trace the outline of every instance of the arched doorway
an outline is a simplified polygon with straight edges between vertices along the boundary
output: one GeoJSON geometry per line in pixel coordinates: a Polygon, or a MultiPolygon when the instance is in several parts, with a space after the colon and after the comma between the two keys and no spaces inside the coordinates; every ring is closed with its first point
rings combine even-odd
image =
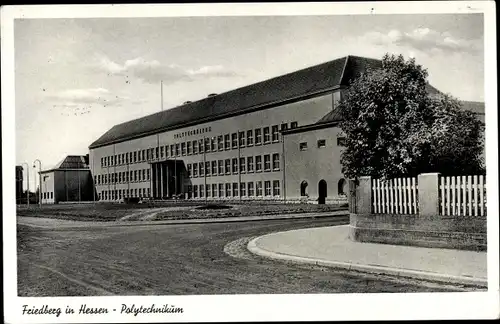
{"type": "Polygon", "coordinates": [[[347,189],[347,182],[343,178],[339,180],[338,185],[338,194],[339,196],[344,195],[346,195],[347,189]]]}
{"type": "Polygon", "coordinates": [[[319,195],[318,200],[318,204],[325,204],[325,199],[327,196],[327,184],[325,180],[320,180],[318,184],[318,193],[319,195]]]}
{"type": "Polygon", "coordinates": [[[302,181],[300,187],[300,194],[302,197],[307,196],[307,187],[308,185],[307,181],[302,181]]]}

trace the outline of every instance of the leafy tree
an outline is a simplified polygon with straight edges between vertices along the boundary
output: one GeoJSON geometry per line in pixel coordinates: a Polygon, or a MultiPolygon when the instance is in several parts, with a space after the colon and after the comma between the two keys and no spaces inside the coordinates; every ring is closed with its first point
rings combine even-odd
{"type": "Polygon", "coordinates": [[[342,115],[340,126],[346,138],[346,146],[341,158],[344,174],[351,178],[366,175],[387,179],[402,176],[412,176],[426,172],[439,172],[447,175],[484,173],[484,168],[481,159],[484,126],[471,112],[463,110],[458,100],[446,95],[431,97],[427,90],[427,71],[411,59],[407,61],[401,56],[386,55],[382,58],[382,68],[369,70],[351,82],[350,86],[345,92],[339,107],[342,115]]]}

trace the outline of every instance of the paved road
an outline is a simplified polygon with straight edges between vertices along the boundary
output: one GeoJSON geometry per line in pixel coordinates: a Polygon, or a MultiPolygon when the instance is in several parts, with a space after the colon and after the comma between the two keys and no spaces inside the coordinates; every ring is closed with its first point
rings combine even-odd
{"type": "Polygon", "coordinates": [[[272,232],[307,227],[346,224],[348,217],[312,219],[298,219],[228,223],[140,226],[90,227],[51,230],[18,225],[18,292],[20,296],[170,295],[215,294],[332,293],[450,291],[456,288],[423,284],[417,281],[403,281],[389,277],[346,272],[313,266],[291,264],[259,258],[246,251],[246,243],[253,237],[272,232]]]}

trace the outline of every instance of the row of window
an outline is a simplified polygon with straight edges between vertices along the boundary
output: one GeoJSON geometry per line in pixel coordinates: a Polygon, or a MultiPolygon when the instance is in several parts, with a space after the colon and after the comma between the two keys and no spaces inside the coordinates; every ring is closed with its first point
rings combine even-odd
{"type": "Polygon", "coordinates": [[[122,183],[133,182],[150,181],[150,169],[142,169],[140,170],[134,170],[114,173],[99,175],[97,175],[96,180],[96,184],[109,184],[122,183]]]}
{"type": "MultiPolygon", "coordinates": [[[[101,167],[106,167],[147,161],[172,157],[201,154],[207,152],[214,152],[233,149],[240,147],[259,145],[279,142],[279,125],[274,125],[269,127],[259,128],[230,134],[220,135],[208,138],[179,143],[153,148],[139,150],[101,158],[101,167]]],[[[281,130],[288,130],[288,124],[284,122],[281,126],[281,130]]],[[[297,122],[291,122],[291,128],[297,128],[297,122]]]]}
{"type": "MultiPolygon", "coordinates": [[[[324,139],[319,139],[321,140],[317,140],[317,146],[318,148],[322,148],[326,147],[326,140],[324,139]]],[[[304,151],[308,149],[308,143],[306,142],[301,142],[300,141],[299,146],[300,151],[304,151]]],[[[337,139],[337,146],[345,146],[345,138],[339,137],[337,139]]]]}
{"type": "Polygon", "coordinates": [[[99,198],[99,200],[118,200],[124,198],[132,197],[137,198],[150,197],[150,188],[136,188],[134,189],[122,189],[108,190],[104,190],[98,194],[99,198]]]}
{"type": "Polygon", "coordinates": [[[254,156],[236,158],[221,160],[217,160],[187,164],[188,177],[197,177],[223,175],[243,173],[278,171],[280,168],[280,158],[279,153],[270,154],[254,156]]]}
{"type": "Polygon", "coordinates": [[[280,196],[280,180],[274,180],[272,181],[242,182],[238,184],[237,182],[229,183],[215,183],[204,185],[189,185],[187,189],[187,194],[188,198],[201,198],[205,198],[242,197],[263,197],[280,196]]]}
{"type": "Polygon", "coordinates": [[[43,192],[42,195],[43,195],[43,199],[53,199],[53,192],[43,192]]]}

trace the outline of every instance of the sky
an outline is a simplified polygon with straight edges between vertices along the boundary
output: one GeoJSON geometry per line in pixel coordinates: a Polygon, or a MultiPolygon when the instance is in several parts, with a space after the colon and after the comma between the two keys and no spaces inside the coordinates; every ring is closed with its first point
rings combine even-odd
{"type": "MultiPolygon", "coordinates": [[[[425,14],[419,15],[362,15],[225,17],[103,18],[64,19],[16,19],[14,23],[16,165],[26,162],[31,166],[36,158],[41,160],[43,170],[52,167],[67,155],[86,155],[89,145],[116,124],[147,115],[161,110],[160,80],[163,80],[163,108],[169,109],[189,100],[193,101],[204,98],[211,93],[220,93],[253,83],[348,55],[353,55],[380,58],[386,53],[402,54],[406,58],[413,57],[428,70],[430,83],[441,91],[463,100],[484,101],[484,30],[482,14],[425,14]]],[[[34,173],[30,173],[30,188],[34,187],[34,173]]]]}

